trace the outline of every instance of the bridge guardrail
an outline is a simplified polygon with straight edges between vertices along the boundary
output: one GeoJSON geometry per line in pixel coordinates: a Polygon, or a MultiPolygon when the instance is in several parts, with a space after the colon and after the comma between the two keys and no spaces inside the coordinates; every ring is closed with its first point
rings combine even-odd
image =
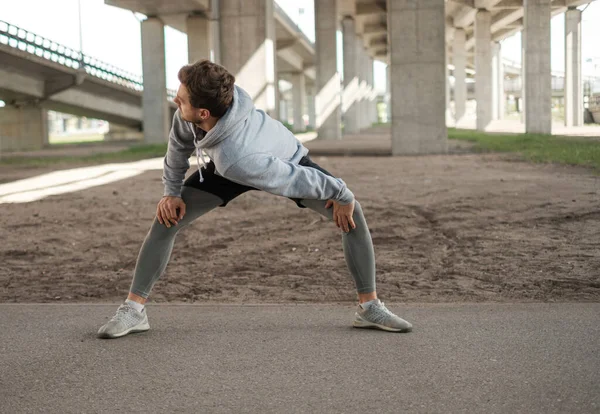
{"type": "MultiPolygon", "coordinates": [[[[26,30],[2,20],[0,20],[0,43],[65,66],[75,69],[83,68],[88,74],[126,87],[133,90],[139,91],[143,91],[143,78],[133,74],[90,56],[26,30]]],[[[173,91],[168,91],[169,96],[173,95],[173,91]]]]}

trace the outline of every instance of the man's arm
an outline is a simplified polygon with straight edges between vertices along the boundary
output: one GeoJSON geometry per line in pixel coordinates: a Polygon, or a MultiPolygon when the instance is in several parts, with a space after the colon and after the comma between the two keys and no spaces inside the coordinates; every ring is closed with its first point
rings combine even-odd
{"type": "Polygon", "coordinates": [[[169,136],[168,149],[164,161],[162,181],[164,185],[164,196],[170,196],[181,197],[181,191],[184,181],[186,172],[190,167],[189,158],[195,148],[193,141],[194,137],[192,132],[186,123],[180,119],[179,109],[175,114],[169,136]]]}
{"type": "Polygon", "coordinates": [[[343,206],[354,202],[354,196],[341,179],[328,176],[317,169],[298,165],[280,159],[264,153],[257,153],[245,157],[237,162],[223,173],[225,177],[237,182],[254,187],[273,194],[287,197],[305,199],[334,200],[343,206]]]}

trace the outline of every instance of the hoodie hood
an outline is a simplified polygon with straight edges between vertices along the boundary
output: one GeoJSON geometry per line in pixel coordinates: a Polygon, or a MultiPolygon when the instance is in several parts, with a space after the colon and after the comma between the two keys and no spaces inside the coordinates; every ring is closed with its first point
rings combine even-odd
{"type": "Polygon", "coordinates": [[[230,107],[225,114],[221,117],[213,128],[200,140],[196,144],[196,148],[204,149],[213,147],[229,136],[234,135],[236,130],[242,127],[245,120],[247,120],[254,108],[254,105],[251,98],[246,91],[234,84],[234,92],[233,101],[230,107]]]}

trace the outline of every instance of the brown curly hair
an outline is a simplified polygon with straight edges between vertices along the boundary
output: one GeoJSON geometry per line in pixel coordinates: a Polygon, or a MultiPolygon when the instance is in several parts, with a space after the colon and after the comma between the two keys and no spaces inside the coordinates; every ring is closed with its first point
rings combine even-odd
{"type": "Polygon", "coordinates": [[[223,116],[231,104],[233,100],[235,77],[222,66],[205,59],[183,66],[178,73],[178,78],[181,83],[185,85],[189,93],[191,105],[196,108],[201,108],[209,110],[212,116],[219,117],[223,116]]]}

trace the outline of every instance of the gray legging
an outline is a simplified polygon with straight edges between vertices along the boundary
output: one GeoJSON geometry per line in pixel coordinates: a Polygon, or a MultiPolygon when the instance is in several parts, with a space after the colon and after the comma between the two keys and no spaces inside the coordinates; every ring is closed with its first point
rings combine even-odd
{"type": "MultiPolygon", "coordinates": [[[[223,203],[221,199],[215,195],[195,188],[183,186],[182,198],[186,205],[186,214],[177,226],[166,227],[155,218],[140,250],[131,287],[130,292],[147,299],[154,284],[163,273],[169,261],[177,233],[195,220],[223,203]]],[[[356,202],[353,217],[357,229],[351,229],[349,233],[342,232],[342,242],[345,259],[348,267],[355,281],[358,293],[369,293],[375,291],[375,263],[373,246],[370,234],[360,204],[356,202]]],[[[301,200],[302,205],[315,211],[332,220],[333,208],[325,209],[326,200],[301,200]]]]}

